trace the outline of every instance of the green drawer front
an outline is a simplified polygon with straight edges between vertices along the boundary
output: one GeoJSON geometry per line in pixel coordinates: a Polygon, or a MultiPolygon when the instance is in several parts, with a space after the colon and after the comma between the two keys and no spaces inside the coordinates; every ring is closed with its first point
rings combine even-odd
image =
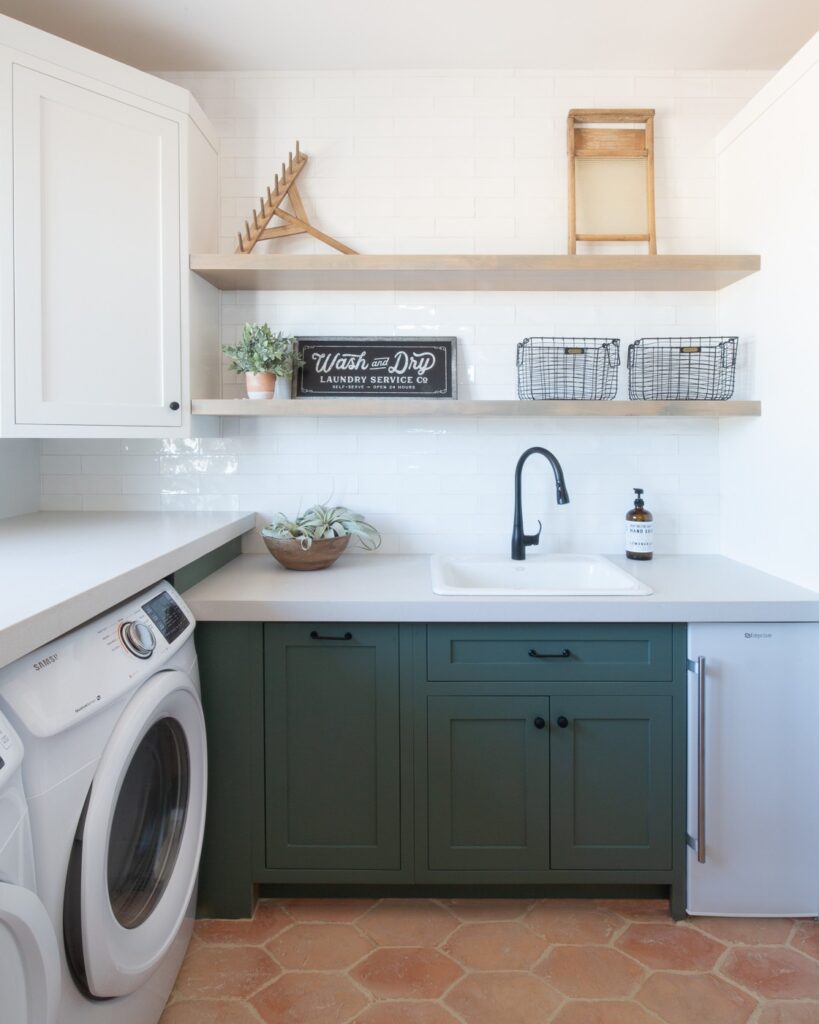
{"type": "Polygon", "coordinates": [[[672,677],[672,626],[665,624],[512,624],[508,625],[446,624],[428,626],[427,678],[431,681],[555,681],[600,682],[670,681],[672,677]]]}

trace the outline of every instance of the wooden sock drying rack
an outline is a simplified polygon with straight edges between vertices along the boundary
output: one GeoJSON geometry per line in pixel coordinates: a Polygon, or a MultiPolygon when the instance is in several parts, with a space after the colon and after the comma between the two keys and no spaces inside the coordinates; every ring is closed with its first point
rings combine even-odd
{"type": "Polygon", "coordinates": [[[295,145],[295,155],[290,151],[287,164],[281,163],[281,176],[274,174],[274,188],[267,187],[266,197],[260,197],[260,207],[258,213],[255,207],[252,212],[252,225],[245,220],[245,233],[239,232],[236,253],[250,254],[258,242],[298,234],[306,233],[342,253],[356,255],[356,251],[313,226],[310,222],[296,182],[308,160],[307,154],[302,153],[298,139],[295,145]],[[281,204],[288,197],[293,211],[282,210],[281,204]],[[285,222],[272,228],[268,226],[274,216],[285,222]]]}

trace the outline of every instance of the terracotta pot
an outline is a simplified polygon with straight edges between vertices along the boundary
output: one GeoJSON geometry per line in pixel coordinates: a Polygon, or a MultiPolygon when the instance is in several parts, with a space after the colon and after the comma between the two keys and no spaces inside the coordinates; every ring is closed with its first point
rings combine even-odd
{"type": "Polygon", "coordinates": [[[245,377],[247,394],[249,399],[273,399],[276,386],[277,376],[272,373],[246,373],[245,377]]]}
{"type": "Polygon", "coordinates": [[[293,570],[318,570],[331,566],[347,547],[350,540],[350,536],[329,539],[315,540],[308,550],[304,550],[297,540],[272,538],[263,535],[264,542],[271,554],[283,567],[293,570]]]}

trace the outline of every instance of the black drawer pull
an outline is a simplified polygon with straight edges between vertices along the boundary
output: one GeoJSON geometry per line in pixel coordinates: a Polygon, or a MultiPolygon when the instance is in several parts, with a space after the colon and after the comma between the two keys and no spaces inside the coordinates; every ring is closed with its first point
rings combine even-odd
{"type": "Polygon", "coordinates": [[[536,729],[540,730],[544,729],[546,723],[543,717],[539,716],[535,718],[533,723],[536,729]]]}
{"type": "Polygon", "coordinates": [[[557,717],[556,721],[558,726],[561,728],[565,728],[569,725],[569,721],[566,717],[561,715],[557,717]]]}
{"type": "Polygon", "coordinates": [[[310,638],[314,640],[341,641],[348,641],[353,639],[352,633],[347,632],[342,636],[328,636],[319,634],[317,631],[313,630],[310,634],[310,638]]]}
{"type": "Polygon", "coordinates": [[[553,659],[568,658],[572,655],[570,649],[566,648],[561,653],[540,653],[533,649],[529,650],[528,655],[533,658],[544,659],[553,659]]]}

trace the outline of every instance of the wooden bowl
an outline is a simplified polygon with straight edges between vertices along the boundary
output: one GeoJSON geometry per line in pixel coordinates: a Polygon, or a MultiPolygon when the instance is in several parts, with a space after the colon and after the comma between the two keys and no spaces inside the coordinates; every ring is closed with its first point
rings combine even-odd
{"type": "Polygon", "coordinates": [[[350,539],[349,535],[337,538],[314,540],[310,547],[305,551],[297,540],[273,538],[263,535],[264,543],[271,554],[285,569],[306,571],[324,569],[332,565],[348,546],[350,539]]]}

